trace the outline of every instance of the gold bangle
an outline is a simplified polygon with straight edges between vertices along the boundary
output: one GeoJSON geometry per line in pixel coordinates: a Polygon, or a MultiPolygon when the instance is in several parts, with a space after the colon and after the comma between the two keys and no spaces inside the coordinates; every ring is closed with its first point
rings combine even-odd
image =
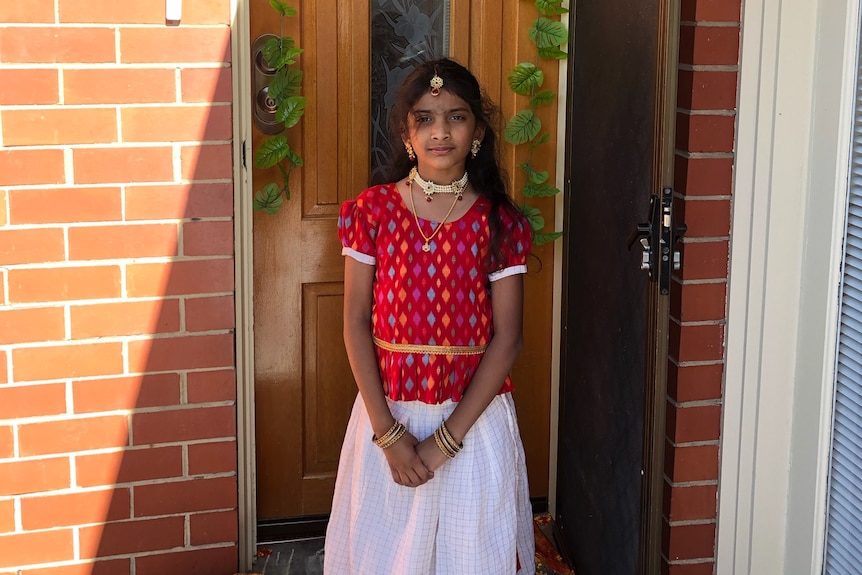
{"type": "Polygon", "coordinates": [[[399,427],[395,433],[391,437],[388,441],[379,445],[381,449],[387,449],[393,445],[407,432],[407,428],[403,424],[399,424],[399,427]]]}
{"type": "Polygon", "coordinates": [[[396,420],[390,428],[379,438],[375,435],[372,436],[372,442],[376,445],[380,446],[384,444],[390,440],[392,436],[396,433],[403,424],[396,420]]]}
{"type": "Polygon", "coordinates": [[[440,428],[444,438],[453,450],[456,453],[463,449],[463,443],[456,442],[446,426],[445,422],[442,422],[440,428]]]}
{"type": "Polygon", "coordinates": [[[455,457],[456,453],[451,450],[445,442],[442,436],[442,433],[439,428],[435,430],[434,435],[435,441],[438,447],[444,454],[447,458],[451,459],[455,457]]]}

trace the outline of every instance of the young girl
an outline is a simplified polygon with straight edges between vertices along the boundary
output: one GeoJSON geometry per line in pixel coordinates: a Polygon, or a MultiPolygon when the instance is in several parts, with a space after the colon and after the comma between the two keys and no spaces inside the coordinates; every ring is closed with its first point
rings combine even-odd
{"type": "Polygon", "coordinates": [[[446,58],[421,64],[406,79],[392,113],[392,133],[404,143],[393,163],[393,183],[373,186],[342,206],[338,227],[345,257],[344,342],[359,391],[342,450],[323,558],[327,575],[531,575],[535,572],[533,529],[524,455],[511,396],[513,386],[508,374],[522,345],[522,279],[531,242],[530,226],[508,197],[497,161],[496,135],[490,123],[494,108],[484,99],[477,80],[466,68],[446,58]]]}

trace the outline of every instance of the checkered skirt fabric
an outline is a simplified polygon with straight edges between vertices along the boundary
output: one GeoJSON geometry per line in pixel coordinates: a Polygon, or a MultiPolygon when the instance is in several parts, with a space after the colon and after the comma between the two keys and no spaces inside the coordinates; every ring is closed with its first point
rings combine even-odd
{"type": "MultiPolygon", "coordinates": [[[[355,402],[341,454],[332,511],[325,542],[324,571],[327,575],[528,575],[535,574],[533,526],[524,454],[511,394],[503,394],[496,397],[464,438],[464,449],[435,472],[435,477],[416,489],[395,484],[383,452],[370,441],[373,434],[365,407],[359,396],[355,402]]],[[[456,403],[427,404],[418,401],[404,402],[389,400],[394,418],[404,423],[419,440],[431,435],[456,407],[456,403]]]]}

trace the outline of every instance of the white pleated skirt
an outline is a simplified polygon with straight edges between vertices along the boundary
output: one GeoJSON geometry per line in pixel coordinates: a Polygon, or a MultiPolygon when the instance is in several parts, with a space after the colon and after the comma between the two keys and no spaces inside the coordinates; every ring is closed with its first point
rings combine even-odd
{"type": "MultiPolygon", "coordinates": [[[[535,575],[533,522],[523,449],[511,394],[497,395],[465,437],[463,450],[437,470],[433,479],[418,488],[405,487],[394,483],[384,453],[371,442],[373,431],[361,397],[357,397],[348,426],[340,458],[331,515],[325,539],[324,574],[334,575],[535,575]]],[[[451,401],[435,405],[418,402],[389,402],[393,416],[405,424],[410,432],[420,440],[430,436],[457,406],[451,401]]]]}

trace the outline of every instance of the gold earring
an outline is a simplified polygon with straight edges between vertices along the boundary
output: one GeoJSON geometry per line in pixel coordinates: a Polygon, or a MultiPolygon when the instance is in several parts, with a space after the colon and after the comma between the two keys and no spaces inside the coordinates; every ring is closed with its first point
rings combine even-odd
{"type": "Polygon", "coordinates": [[[476,158],[481,146],[481,141],[478,139],[474,139],[471,144],[471,155],[474,160],[476,158]]]}
{"type": "Polygon", "coordinates": [[[409,141],[405,143],[405,148],[407,152],[408,157],[410,161],[414,161],[416,160],[416,156],[412,145],[409,141]]]}

